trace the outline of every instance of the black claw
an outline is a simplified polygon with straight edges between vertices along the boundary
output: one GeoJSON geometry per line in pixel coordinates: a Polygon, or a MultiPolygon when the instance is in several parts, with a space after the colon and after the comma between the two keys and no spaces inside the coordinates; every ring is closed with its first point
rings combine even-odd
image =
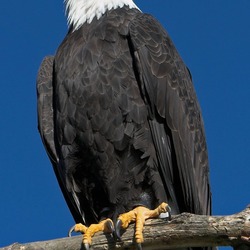
{"type": "Polygon", "coordinates": [[[168,218],[169,222],[172,218],[171,217],[171,208],[168,204],[167,206],[167,210],[169,214],[168,218]]]}
{"type": "Polygon", "coordinates": [[[113,222],[111,221],[107,221],[106,224],[108,230],[107,231],[111,233],[113,233],[115,231],[113,222]]]}
{"type": "Polygon", "coordinates": [[[117,220],[115,228],[115,234],[118,240],[121,240],[121,229],[122,221],[121,220],[117,220]]]}
{"type": "Polygon", "coordinates": [[[84,243],[84,246],[85,250],[89,250],[90,249],[90,245],[88,243],[84,243]]]}
{"type": "Polygon", "coordinates": [[[76,231],[75,230],[75,225],[71,227],[68,233],[68,237],[72,237],[72,234],[71,236],[72,232],[76,231]]]}
{"type": "Polygon", "coordinates": [[[137,244],[137,250],[142,250],[142,246],[141,243],[137,243],[136,246],[137,244]]]}
{"type": "Polygon", "coordinates": [[[169,214],[168,221],[171,221],[172,219],[170,211],[169,214]]]}

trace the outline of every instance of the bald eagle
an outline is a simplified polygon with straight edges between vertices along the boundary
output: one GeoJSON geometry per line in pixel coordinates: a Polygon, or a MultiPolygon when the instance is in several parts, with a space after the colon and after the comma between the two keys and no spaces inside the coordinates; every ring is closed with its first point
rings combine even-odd
{"type": "Polygon", "coordinates": [[[208,157],[203,122],[200,109],[194,89],[190,73],[179,55],[168,34],[155,18],[150,15],[142,13],[132,0],[65,0],[69,26],[69,31],[54,56],[45,57],[40,67],[37,80],[38,124],[40,134],[47,153],[51,161],[62,192],[75,221],[88,226],[108,217],[116,224],[118,216],[140,206],[152,209],[165,202],[170,206],[174,215],[183,212],[209,215],[211,211],[211,194],[210,190],[208,157]]]}

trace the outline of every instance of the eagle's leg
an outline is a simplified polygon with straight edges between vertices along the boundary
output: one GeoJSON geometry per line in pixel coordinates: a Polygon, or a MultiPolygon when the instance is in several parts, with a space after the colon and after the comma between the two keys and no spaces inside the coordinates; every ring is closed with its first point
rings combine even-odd
{"type": "Polygon", "coordinates": [[[71,234],[74,230],[74,232],[79,232],[83,234],[83,243],[86,250],[88,250],[92,242],[92,238],[94,235],[94,234],[98,232],[111,233],[115,230],[114,229],[113,223],[111,219],[106,219],[101,221],[97,224],[92,224],[88,227],[87,227],[82,224],[81,223],[77,224],[70,229],[69,236],[71,236],[71,234]]]}
{"type": "Polygon", "coordinates": [[[131,222],[135,222],[135,240],[140,250],[141,248],[141,244],[143,241],[143,228],[146,220],[151,218],[155,218],[159,217],[162,213],[168,213],[168,217],[170,218],[170,208],[167,203],[163,203],[159,205],[156,209],[152,210],[142,206],[139,206],[132,210],[119,216],[116,225],[116,232],[119,239],[120,237],[120,229],[126,229],[129,225],[131,222]]]}

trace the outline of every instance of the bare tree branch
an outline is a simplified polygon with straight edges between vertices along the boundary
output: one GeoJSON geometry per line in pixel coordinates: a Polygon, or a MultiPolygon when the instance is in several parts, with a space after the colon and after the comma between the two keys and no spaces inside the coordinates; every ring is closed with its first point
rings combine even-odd
{"type": "MultiPolygon", "coordinates": [[[[147,221],[144,230],[144,238],[143,249],[158,250],[173,248],[207,246],[231,246],[238,250],[250,249],[250,205],[246,209],[239,213],[229,216],[211,216],[197,215],[186,213],[174,216],[170,222],[165,221],[160,219],[147,221]]],[[[35,250],[40,249],[57,250],[61,249],[76,250],[83,249],[81,245],[82,236],[74,236],[76,237],[58,239],[47,241],[22,244],[16,243],[7,247],[0,248],[0,250],[35,250]]],[[[115,249],[133,249],[134,247],[133,240],[134,226],[130,224],[130,227],[126,230],[122,236],[123,242],[115,242],[112,236],[99,233],[94,236],[91,248],[92,250],[115,249]]]]}

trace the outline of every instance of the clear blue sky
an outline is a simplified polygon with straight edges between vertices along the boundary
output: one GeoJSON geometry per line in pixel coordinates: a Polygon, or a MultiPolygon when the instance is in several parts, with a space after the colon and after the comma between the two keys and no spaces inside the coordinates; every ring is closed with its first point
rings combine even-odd
{"type": "MultiPolygon", "coordinates": [[[[28,0],[24,1],[1,1],[0,30],[0,53],[1,57],[0,66],[1,93],[0,104],[0,150],[0,226],[0,247],[16,242],[27,242],[52,239],[65,236],[69,228],[74,223],[60,191],[51,166],[41,142],[37,129],[36,100],[36,91],[35,84],[38,68],[42,59],[46,55],[53,54],[67,32],[67,27],[62,0],[28,0]]],[[[192,72],[193,79],[203,112],[210,158],[211,180],[213,195],[213,214],[218,215],[232,214],[243,210],[250,202],[250,179],[249,175],[250,153],[250,51],[249,47],[250,43],[250,0],[231,0],[217,1],[181,0],[177,1],[163,0],[139,0],[135,1],[142,11],[153,14],[163,25],[167,29],[182,57],[192,72]]]]}

